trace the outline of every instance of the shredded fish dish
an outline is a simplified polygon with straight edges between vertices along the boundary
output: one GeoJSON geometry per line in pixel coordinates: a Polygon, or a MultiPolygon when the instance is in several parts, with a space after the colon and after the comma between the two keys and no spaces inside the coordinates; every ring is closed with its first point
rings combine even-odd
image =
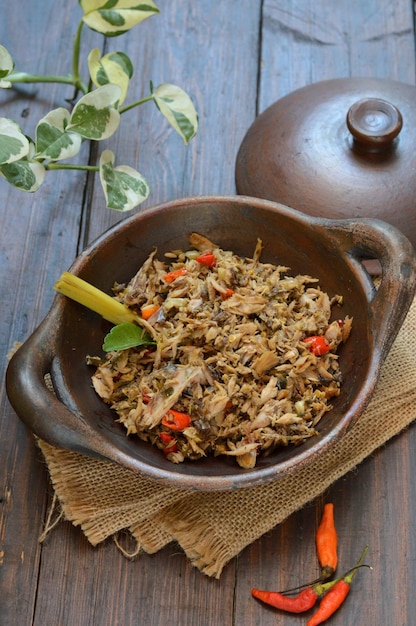
{"type": "Polygon", "coordinates": [[[331,399],[340,394],[342,379],[337,349],[349,336],[353,320],[349,317],[333,321],[333,309],[342,304],[342,295],[330,296],[320,289],[317,279],[307,275],[290,276],[288,267],[261,262],[262,242],[258,240],[252,258],[244,258],[220,248],[204,236],[194,233],[189,236],[190,249],[172,251],[159,260],[155,249],[128,284],[114,286],[114,297],[139,314],[155,343],[106,353],[105,358],[89,357],[89,363],[96,366],[92,379],[93,386],[100,397],[112,407],[129,435],[135,435],[155,445],[174,463],[220,454],[234,458],[241,468],[254,468],[260,455],[268,454],[278,446],[297,445],[317,434],[316,425],[331,408],[331,399]]]}

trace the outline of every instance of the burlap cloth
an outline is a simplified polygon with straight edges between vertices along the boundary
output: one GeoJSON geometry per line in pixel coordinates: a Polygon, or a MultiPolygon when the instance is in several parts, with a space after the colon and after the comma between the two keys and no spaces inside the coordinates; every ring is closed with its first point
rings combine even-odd
{"type": "Polygon", "coordinates": [[[56,448],[42,441],[38,442],[46,461],[59,508],[58,520],[63,518],[80,527],[91,544],[95,546],[109,537],[116,537],[120,531],[129,530],[138,544],[134,554],[142,551],[154,553],[172,541],[177,541],[194,566],[206,575],[219,578],[225,564],[244,548],[321,493],[413,421],[416,415],[416,301],[414,301],[383,367],[374,397],[359,421],[332,449],[321,455],[314,465],[287,477],[265,485],[229,492],[205,492],[185,491],[156,483],[110,462],[100,461],[72,452],[56,448]]]}

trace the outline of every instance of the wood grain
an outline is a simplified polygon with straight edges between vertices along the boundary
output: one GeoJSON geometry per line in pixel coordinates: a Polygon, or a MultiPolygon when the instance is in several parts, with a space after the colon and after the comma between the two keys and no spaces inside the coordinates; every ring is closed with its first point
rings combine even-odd
{"type": "MultiPolygon", "coordinates": [[[[45,315],[52,298],[52,286],[60,269],[72,262],[77,246],[82,199],[84,176],[73,174],[68,185],[59,174],[51,181],[46,181],[42,191],[36,195],[19,192],[0,180],[1,214],[0,245],[1,324],[0,401],[0,551],[2,555],[0,566],[0,624],[6,626],[16,623],[31,624],[35,611],[38,574],[41,556],[41,548],[38,542],[39,532],[43,525],[48,493],[47,477],[32,437],[24,428],[12,411],[6,400],[4,377],[7,362],[6,355],[15,342],[24,341],[45,315]]],[[[44,1],[40,12],[38,3],[31,3],[24,8],[19,2],[4,12],[0,25],[0,40],[9,50],[16,62],[16,68],[39,73],[68,73],[67,51],[70,47],[72,35],[67,28],[68,22],[73,20],[71,7],[63,5],[61,11],[55,12],[55,1],[44,1]],[[57,35],[49,38],[47,52],[40,35],[48,26],[52,13],[57,35]]],[[[37,121],[53,107],[66,105],[65,98],[73,95],[66,87],[63,91],[39,84],[22,86],[16,91],[0,91],[1,116],[14,118],[28,134],[33,135],[37,121]]]]}
{"type": "MultiPolygon", "coordinates": [[[[174,543],[155,555],[142,555],[133,561],[123,558],[111,541],[92,549],[80,531],[64,521],[49,535],[44,545],[38,543],[50,496],[47,473],[33,441],[8,405],[3,384],[7,353],[16,341],[24,341],[45,315],[53,296],[52,284],[85,245],[113,224],[127,216],[105,210],[98,179],[88,182],[83,174],[64,173],[51,176],[35,196],[17,192],[0,180],[0,290],[0,337],[1,343],[0,390],[0,626],[130,626],[141,624],[156,626],[274,626],[306,623],[302,617],[284,615],[260,605],[250,597],[251,587],[287,588],[317,576],[313,537],[324,501],[334,501],[340,541],[340,569],[348,569],[358,558],[365,543],[370,545],[368,560],[374,569],[362,571],[345,606],[331,619],[331,625],[384,624],[411,626],[416,612],[416,599],[413,589],[416,572],[416,494],[415,430],[412,426],[313,502],[249,547],[226,567],[219,581],[207,579],[191,566],[174,543]]],[[[347,0],[264,0],[216,3],[172,1],[161,6],[161,14],[149,19],[124,38],[108,40],[105,50],[124,49],[134,61],[135,73],[130,92],[134,97],[146,94],[149,82],[176,82],[193,96],[200,114],[200,132],[187,148],[150,103],[125,115],[118,135],[101,146],[113,148],[117,161],[139,168],[153,186],[147,205],[189,195],[234,193],[234,162],[240,142],[258,112],[292,90],[318,80],[342,76],[384,76],[412,84],[415,80],[413,5],[405,0],[347,0]]],[[[20,0],[4,4],[0,26],[0,41],[15,57],[18,69],[68,73],[68,52],[81,13],[77,3],[47,0],[24,3],[20,0]]],[[[0,93],[0,116],[16,118],[30,135],[38,119],[54,106],[64,106],[68,88],[32,85],[0,93]]],[[[97,34],[89,33],[82,53],[103,43],[97,34]]]]}
{"type": "Polygon", "coordinates": [[[406,2],[386,3],[375,0],[340,0],[335,3],[325,0],[317,2],[309,0],[265,0],[262,35],[262,61],[259,100],[259,113],[279,98],[296,89],[317,81],[346,77],[367,77],[388,78],[414,84],[415,79],[413,17],[411,3],[406,2]]]}
{"type": "MultiPolygon", "coordinates": [[[[195,3],[169,2],[163,9],[161,15],[151,18],[141,25],[141,37],[126,38],[126,52],[133,58],[147,60],[144,69],[136,72],[130,88],[130,94],[147,94],[150,79],[156,85],[165,82],[172,82],[184,88],[191,96],[199,113],[200,125],[197,137],[186,147],[179,136],[170,128],[155,106],[149,103],[125,114],[113,148],[117,158],[140,170],[149,181],[152,191],[147,205],[187,196],[206,194],[235,194],[234,166],[237,149],[255,115],[258,62],[260,1],[243,0],[239,2],[216,3],[202,2],[195,3]]],[[[93,198],[88,234],[85,238],[89,241],[122,217],[103,211],[102,192],[97,190],[93,198]]]]}

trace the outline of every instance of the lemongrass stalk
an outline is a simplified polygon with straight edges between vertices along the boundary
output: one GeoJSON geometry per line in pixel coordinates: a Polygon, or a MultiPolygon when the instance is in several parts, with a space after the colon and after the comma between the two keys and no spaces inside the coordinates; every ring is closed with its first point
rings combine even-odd
{"type": "Polygon", "coordinates": [[[156,334],[153,328],[149,323],[123,304],[114,298],[80,278],[68,272],[64,272],[55,284],[54,289],[60,293],[68,297],[89,309],[97,313],[106,320],[116,325],[128,322],[132,323],[136,323],[143,327],[154,338],[156,338],[156,334]]]}

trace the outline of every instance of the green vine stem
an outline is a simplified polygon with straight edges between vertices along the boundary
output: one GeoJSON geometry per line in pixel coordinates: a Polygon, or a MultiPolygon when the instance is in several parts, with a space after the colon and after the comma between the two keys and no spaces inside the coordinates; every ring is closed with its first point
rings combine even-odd
{"type": "Polygon", "coordinates": [[[74,41],[72,64],[72,74],[67,76],[61,75],[43,75],[31,74],[24,72],[12,72],[7,76],[7,80],[12,83],[56,83],[73,85],[78,90],[82,91],[83,94],[88,93],[88,88],[83,81],[79,73],[79,65],[81,42],[81,36],[83,25],[83,21],[80,21],[74,41]]]}
{"type": "Polygon", "coordinates": [[[67,76],[57,75],[41,75],[31,74],[23,72],[12,72],[7,77],[7,81],[14,83],[62,83],[67,84],[74,85],[74,81],[71,75],[67,76]]]}
{"type": "Polygon", "coordinates": [[[84,23],[81,19],[74,40],[73,50],[72,65],[72,69],[73,83],[77,89],[81,90],[85,95],[88,91],[88,87],[84,83],[81,78],[79,72],[79,65],[81,42],[81,36],[84,23]]]}
{"type": "Polygon", "coordinates": [[[135,107],[145,103],[146,102],[152,101],[154,98],[152,93],[151,95],[147,96],[132,103],[126,106],[119,109],[118,110],[120,114],[124,113],[134,108],[135,107]]]}
{"type": "Polygon", "coordinates": [[[49,163],[45,165],[45,169],[50,170],[79,170],[86,171],[99,172],[99,166],[84,165],[70,164],[59,163],[61,164],[53,163],[49,163]]]}

